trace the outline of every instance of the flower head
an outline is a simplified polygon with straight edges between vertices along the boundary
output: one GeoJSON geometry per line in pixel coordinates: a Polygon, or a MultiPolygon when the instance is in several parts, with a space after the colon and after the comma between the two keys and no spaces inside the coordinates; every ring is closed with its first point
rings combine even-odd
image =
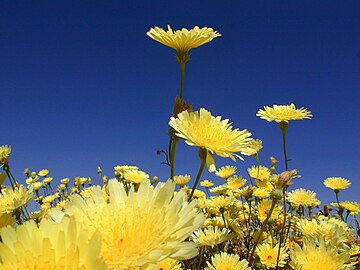
{"type": "MultiPolygon", "coordinates": [[[[256,252],[260,259],[261,263],[265,265],[267,268],[271,268],[276,267],[277,263],[278,252],[279,248],[279,244],[273,247],[269,244],[264,244],[260,245],[256,248],[256,252]]],[[[282,268],[286,263],[288,256],[284,247],[280,247],[280,253],[278,265],[282,268]]]]}
{"type": "Polygon", "coordinates": [[[351,183],[350,181],[344,178],[340,177],[330,177],[324,180],[324,185],[329,188],[335,190],[333,191],[337,191],[341,190],[346,189],[349,187],[350,187],[351,183]]]}
{"type": "Polygon", "coordinates": [[[180,186],[181,186],[181,187],[185,185],[191,180],[191,176],[186,174],[184,175],[178,175],[174,176],[174,182],[180,186]]]}
{"type": "Polygon", "coordinates": [[[144,181],[149,179],[149,175],[146,173],[140,170],[126,170],[123,177],[125,180],[126,181],[132,183],[140,183],[144,181]]]}
{"type": "Polygon", "coordinates": [[[224,228],[221,230],[217,227],[209,227],[211,228],[200,229],[194,232],[192,236],[191,237],[194,242],[199,244],[201,246],[214,246],[229,240],[235,236],[236,235],[229,230],[230,229],[224,228]]]}
{"type": "Polygon", "coordinates": [[[176,118],[172,116],[168,124],[176,130],[176,135],[185,139],[187,144],[193,146],[198,146],[207,150],[206,161],[210,172],[216,171],[214,159],[211,154],[215,153],[222,157],[228,157],[235,161],[235,157],[242,159],[239,155],[235,154],[237,152],[242,152],[250,139],[251,133],[246,130],[233,129],[228,119],[221,120],[221,116],[213,117],[210,112],[201,107],[200,112],[191,112],[185,111],[179,114],[176,118]]]}
{"type": "Polygon", "coordinates": [[[316,198],[316,193],[312,191],[303,189],[304,188],[299,188],[301,189],[296,189],[289,193],[287,196],[288,201],[295,205],[309,206],[313,206],[318,204],[318,200],[316,198]]]}
{"type": "Polygon", "coordinates": [[[248,173],[250,176],[250,177],[261,180],[261,181],[268,180],[270,177],[271,172],[270,171],[267,167],[261,165],[259,166],[252,166],[252,167],[248,169],[248,173]]]}
{"type": "Polygon", "coordinates": [[[291,120],[301,120],[306,118],[311,119],[312,115],[309,111],[305,108],[296,109],[294,104],[289,104],[291,105],[273,105],[273,107],[265,106],[263,111],[261,108],[257,113],[256,116],[257,116],[270,122],[272,121],[281,122],[287,122],[291,120]]]}
{"type": "Polygon", "coordinates": [[[238,254],[231,254],[224,252],[219,253],[221,254],[215,254],[211,259],[211,263],[207,261],[208,267],[204,269],[207,270],[225,270],[229,269],[236,270],[248,270],[252,269],[248,266],[248,262],[246,259],[240,260],[240,258],[238,254]]]}
{"type": "Polygon", "coordinates": [[[258,139],[251,139],[248,143],[246,148],[244,149],[243,154],[249,156],[257,155],[259,151],[263,148],[262,143],[262,141],[258,139]]]}
{"type": "Polygon", "coordinates": [[[214,186],[214,183],[210,180],[204,180],[200,182],[200,186],[207,188],[214,186]]]}
{"type": "Polygon", "coordinates": [[[11,151],[11,146],[5,145],[1,146],[0,147],[0,164],[4,164],[7,163],[9,155],[10,155],[11,151]]]}
{"type": "Polygon", "coordinates": [[[189,30],[185,28],[178,30],[174,32],[172,28],[168,24],[168,29],[166,31],[159,27],[155,27],[150,29],[147,33],[149,37],[163,44],[176,50],[180,54],[187,54],[191,49],[196,48],[204,44],[209,42],[213,39],[222,35],[211,28],[204,27],[200,29],[197,25],[192,29],[189,30]]]}
{"type": "Polygon", "coordinates": [[[225,178],[225,179],[230,177],[231,176],[236,173],[236,168],[237,170],[236,166],[223,166],[219,168],[215,173],[215,175],[216,175],[221,178],[225,178]]]}
{"type": "Polygon", "coordinates": [[[15,228],[9,226],[1,230],[2,241],[0,244],[0,249],[1,257],[0,268],[4,270],[41,269],[50,269],[54,270],[61,269],[76,270],[81,269],[88,270],[92,269],[97,270],[106,270],[106,266],[100,257],[100,249],[101,243],[99,235],[90,233],[75,222],[73,218],[64,218],[60,224],[56,224],[49,219],[43,219],[38,226],[35,222],[31,221],[25,223],[15,228]]]}
{"type": "MultiPolygon", "coordinates": [[[[123,184],[114,179],[108,181],[110,195],[109,200],[105,200],[100,186],[95,186],[88,192],[93,192],[92,198],[85,199],[76,194],[71,197],[71,202],[65,205],[65,214],[75,217],[76,221],[82,224],[91,231],[98,231],[101,236],[102,245],[101,254],[110,269],[130,269],[152,267],[167,258],[182,260],[191,258],[197,255],[196,243],[185,241],[194,230],[198,229],[203,223],[205,219],[202,213],[197,212],[194,207],[196,203],[195,200],[188,204],[186,194],[180,191],[174,194],[175,182],[158,183],[154,189],[150,184],[150,180],[141,182],[137,191],[132,187],[127,194],[123,184]]],[[[51,215],[56,220],[62,219],[63,213],[54,210],[51,215]]]]}

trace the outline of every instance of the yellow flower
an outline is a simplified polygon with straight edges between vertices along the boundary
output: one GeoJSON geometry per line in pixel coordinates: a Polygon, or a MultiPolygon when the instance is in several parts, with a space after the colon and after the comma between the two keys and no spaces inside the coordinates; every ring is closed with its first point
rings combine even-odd
{"type": "Polygon", "coordinates": [[[260,181],[268,180],[270,177],[271,172],[270,171],[267,167],[261,165],[259,166],[252,166],[252,167],[248,169],[248,173],[252,178],[262,180],[260,181]]]}
{"type": "Polygon", "coordinates": [[[261,198],[268,198],[270,195],[270,191],[264,188],[254,188],[253,195],[254,196],[261,198]]]}
{"type": "Polygon", "coordinates": [[[47,177],[43,179],[43,183],[50,184],[52,182],[53,178],[54,177],[47,177]]]}
{"type": "Polygon", "coordinates": [[[174,49],[181,54],[187,54],[191,50],[211,41],[213,39],[222,35],[218,33],[218,32],[206,27],[200,28],[196,26],[192,29],[189,30],[184,28],[180,30],[173,31],[169,24],[167,32],[161,28],[157,27],[152,28],[146,33],[149,37],[165,45],[174,49]]]}
{"type": "Polygon", "coordinates": [[[305,239],[302,249],[298,244],[295,245],[295,249],[290,252],[291,258],[290,264],[294,269],[309,270],[351,270],[356,268],[352,264],[348,264],[350,257],[349,252],[345,251],[342,252],[337,248],[331,245],[327,245],[323,239],[321,239],[319,245],[310,239],[305,239]]]}
{"type": "Polygon", "coordinates": [[[180,186],[181,186],[181,187],[185,185],[190,181],[191,177],[191,176],[186,174],[184,175],[178,175],[174,176],[174,182],[180,186]]]}
{"type": "Polygon", "coordinates": [[[69,183],[70,179],[68,178],[64,178],[60,180],[61,183],[67,185],[69,183]]]}
{"type": "Polygon", "coordinates": [[[349,211],[351,215],[357,215],[360,211],[360,204],[356,202],[346,201],[342,202],[340,202],[340,206],[344,208],[348,211],[349,211]]]}
{"type": "Polygon", "coordinates": [[[215,254],[211,259],[211,263],[207,262],[208,267],[204,269],[207,270],[250,270],[252,269],[248,266],[248,262],[246,259],[240,260],[240,258],[238,254],[229,254],[225,252],[221,252],[220,254],[215,254]]]}
{"type": "Polygon", "coordinates": [[[204,180],[200,182],[200,186],[207,188],[208,188],[214,185],[214,183],[210,180],[204,180]]]}
{"type": "Polygon", "coordinates": [[[180,270],[182,269],[181,264],[176,260],[170,259],[166,259],[162,261],[159,264],[158,268],[155,269],[157,270],[180,270]]]}
{"type": "MultiPolygon", "coordinates": [[[[158,183],[156,187],[151,186],[150,181],[142,181],[137,191],[132,187],[128,194],[123,184],[114,179],[108,181],[110,197],[108,201],[104,199],[100,186],[94,186],[92,190],[94,199],[85,199],[78,195],[71,196],[71,201],[65,205],[65,213],[75,217],[76,221],[82,224],[91,231],[97,231],[101,234],[102,246],[100,254],[110,269],[130,269],[152,267],[157,267],[157,264],[167,258],[180,260],[192,258],[198,254],[195,243],[185,241],[191,233],[202,225],[205,219],[202,213],[197,212],[194,207],[196,203],[194,200],[188,204],[186,195],[183,191],[174,194],[175,184],[172,180],[165,183],[158,183]]],[[[60,220],[64,214],[59,211],[53,210],[51,214],[54,220],[60,220]]]]}
{"type": "Polygon", "coordinates": [[[288,201],[295,205],[309,206],[313,206],[317,204],[318,202],[318,200],[316,198],[316,193],[312,191],[303,189],[304,188],[299,188],[301,189],[296,189],[289,193],[288,193],[287,197],[288,201]]]}
{"type": "Polygon", "coordinates": [[[1,147],[0,145],[0,164],[4,164],[7,163],[9,155],[10,155],[11,151],[11,146],[6,145],[2,145],[1,147]]]}
{"type": "Polygon", "coordinates": [[[237,169],[236,166],[223,166],[219,168],[218,171],[214,172],[216,173],[214,174],[221,178],[225,178],[225,179],[235,174],[237,169]]]}
{"type": "MultiPolygon", "coordinates": [[[[271,207],[272,203],[272,201],[268,200],[263,200],[256,206],[256,210],[258,218],[261,222],[265,221],[265,220],[267,217],[271,207]]],[[[281,211],[281,210],[278,205],[276,205],[273,210],[271,216],[272,218],[277,219],[279,214],[281,211]]]]}
{"type": "Polygon", "coordinates": [[[324,180],[324,185],[329,188],[335,190],[333,191],[337,191],[341,190],[346,189],[349,187],[350,187],[351,183],[350,181],[344,178],[340,177],[330,177],[324,180]]]}
{"type": "MultiPolygon", "coordinates": [[[[279,244],[273,247],[269,244],[265,244],[267,243],[257,246],[256,251],[256,252],[259,257],[262,264],[269,268],[273,268],[276,267],[278,254],[279,244]]],[[[280,253],[278,266],[283,267],[286,263],[288,256],[284,247],[280,247],[280,253]]]]}
{"type": "Polygon", "coordinates": [[[202,198],[206,198],[206,194],[202,191],[198,189],[195,189],[193,194],[193,198],[198,198],[196,199],[202,198]]]}
{"type": "Polygon", "coordinates": [[[194,232],[191,237],[192,241],[199,244],[201,246],[211,246],[213,247],[219,244],[229,240],[235,236],[236,235],[229,230],[230,229],[224,228],[221,230],[217,227],[209,227],[211,228],[200,229],[194,232]]]}
{"type": "Polygon", "coordinates": [[[32,221],[27,222],[15,228],[9,226],[0,230],[2,241],[0,244],[0,251],[1,257],[0,268],[3,270],[21,270],[25,269],[30,270],[42,269],[61,270],[59,269],[76,270],[81,269],[88,270],[92,269],[97,270],[105,270],[107,268],[99,255],[101,243],[99,236],[96,234],[90,234],[75,222],[73,218],[64,218],[60,224],[56,224],[48,219],[42,220],[39,225],[32,221]]]}
{"type": "Polygon", "coordinates": [[[0,228],[8,225],[14,222],[15,218],[12,218],[13,212],[21,207],[31,201],[33,197],[33,193],[32,189],[28,190],[22,185],[14,190],[10,187],[6,187],[1,190],[0,197],[0,228]]]}
{"type": "Polygon", "coordinates": [[[245,149],[244,149],[242,153],[245,155],[250,156],[255,155],[263,148],[262,143],[262,141],[258,139],[251,139],[248,143],[245,149]]]}
{"type": "Polygon", "coordinates": [[[121,178],[122,178],[125,172],[125,171],[130,170],[136,170],[140,169],[136,166],[128,165],[118,165],[114,167],[115,172],[117,175],[118,173],[121,178]]]}
{"type": "Polygon", "coordinates": [[[264,180],[264,181],[259,180],[255,180],[254,182],[258,188],[261,188],[266,190],[271,191],[274,189],[274,185],[269,181],[264,180]]]}
{"type": "Polygon", "coordinates": [[[176,135],[185,139],[187,144],[191,146],[198,146],[207,150],[206,161],[209,171],[213,173],[216,169],[214,160],[212,156],[215,153],[222,157],[228,157],[235,161],[235,157],[242,159],[239,155],[235,154],[237,152],[241,152],[246,147],[247,143],[250,139],[251,133],[246,130],[233,129],[228,119],[221,120],[221,116],[213,117],[210,112],[201,107],[200,112],[192,112],[184,111],[177,116],[177,118],[171,117],[169,125],[177,131],[176,135]]]}
{"type": "Polygon", "coordinates": [[[228,178],[226,182],[227,182],[226,186],[230,189],[233,190],[238,189],[244,186],[247,180],[242,178],[242,176],[232,176],[228,178]]]}
{"type": "Polygon", "coordinates": [[[283,122],[281,121],[287,122],[291,120],[301,120],[306,118],[311,119],[312,115],[309,111],[305,108],[296,109],[294,104],[289,104],[291,105],[273,105],[273,107],[265,106],[263,111],[261,108],[257,113],[256,116],[257,116],[270,122],[270,121],[283,122]]]}
{"type": "Polygon", "coordinates": [[[210,189],[210,192],[218,195],[226,194],[228,189],[227,186],[223,185],[221,185],[210,189]]]}
{"type": "Polygon", "coordinates": [[[49,171],[47,169],[43,169],[39,171],[38,174],[38,175],[42,177],[46,177],[48,175],[49,171]]]}
{"type": "Polygon", "coordinates": [[[125,181],[135,183],[140,183],[144,181],[149,179],[149,175],[146,173],[140,170],[125,170],[123,178],[124,176],[125,181]]]}

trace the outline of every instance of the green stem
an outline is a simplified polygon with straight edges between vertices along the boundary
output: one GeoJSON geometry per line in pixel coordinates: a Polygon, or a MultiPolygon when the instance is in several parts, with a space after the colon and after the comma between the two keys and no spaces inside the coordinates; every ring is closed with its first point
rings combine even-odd
{"type": "Polygon", "coordinates": [[[343,216],[343,209],[340,204],[338,196],[339,190],[335,190],[336,200],[339,208],[339,212],[338,213],[342,221],[344,221],[343,216]]]}
{"type": "Polygon", "coordinates": [[[280,256],[282,242],[284,241],[285,237],[284,238],[284,233],[286,222],[286,213],[287,215],[286,206],[286,197],[285,195],[286,191],[286,187],[284,187],[283,190],[283,211],[284,217],[282,226],[281,231],[279,245],[277,257],[276,270],[278,269],[278,265],[280,256]]]}
{"type": "Polygon", "coordinates": [[[200,148],[199,151],[199,156],[201,160],[201,162],[197,176],[191,192],[189,197],[188,201],[191,201],[191,199],[196,188],[199,182],[203,171],[206,164],[206,160],[207,150],[202,148],[200,148]]]}
{"type": "Polygon", "coordinates": [[[183,97],[184,88],[185,74],[185,70],[186,62],[181,61],[180,64],[180,71],[181,75],[180,86],[180,94],[179,96],[182,101],[183,97]]]}
{"type": "Polygon", "coordinates": [[[285,171],[288,171],[288,161],[286,147],[286,133],[288,126],[288,122],[283,121],[279,123],[279,126],[282,132],[283,149],[285,164],[285,171]]]}
{"type": "Polygon", "coordinates": [[[170,151],[170,179],[174,180],[175,168],[175,157],[177,145],[179,141],[179,138],[172,138],[171,136],[171,142],[169,143],[170,151]]]}

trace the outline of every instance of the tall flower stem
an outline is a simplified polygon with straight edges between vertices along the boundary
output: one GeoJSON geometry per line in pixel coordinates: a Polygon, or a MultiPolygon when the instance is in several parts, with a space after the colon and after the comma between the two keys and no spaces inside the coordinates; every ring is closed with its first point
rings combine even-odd
{"type": "Polygon", "coordinates": [[[175,156],[177,145],[179,141],[179,138],[175,137],[171,137],[170,140],[170,179],[174,180],[175,168],[175,156]]]}
{"type": "Polygon", "coordinates": [[[340,204],[338,195],[339,191],[340,190],[333,190],[335,191],[336,199],[339,209],[339,212],[338,213],[342,221],[344,221],[343,216],[343,209],[340,204]]]}
{"type": "Polygon", "coordinates": [[[284,217],[282,226],[281,231],[279,245],[277,257],[276,267],[275,269],[277,270],[278,268],[279,261],[281,249],[282,243],[286,237],[284,237],[284,233],[286,224],[286,213],[287,215],[286,206],[286,198],[285,194],[286,194],[287,187],[284,187],[283,190],[283,213],[284,217]]]}
{"type": "Polygon", "coordinates": [[[256,249],[256,248],[264,230],[267,225],[268,221],[269,220],[274,209],[276,204],[277,204],[277,200],[274,199],[271,206],[267,216],[263,223],[263,226],[262,226],[258,235],[256,239],[252,250],[250,254],[248,259],[249,263],[249,265],[253,265],[252,264],[254,257],[254,253],[256,249]]]}
{"type": "Polygon", "coordinates": [[[191,192],[189,197],[188,201],[191,201],[193,194],[199,182],[203,171],[206,164],[206,160],[207,150],[204,148],[200,148],[199,151],[199,156],[201,160],[201,162],[197,176],[191,192]]]}
{"type": "Polygon", "coordinates": [[[288,122],[284,121],[280,121],[282,122],[279,122],[279,126],[282,132],[283,151],[284,155],[285,167],[285,171],[288,171],[288,161],[286,147],[286,133],[288,126],[288,122]]]}
{"type": "Polygon", "coordinates": [[[185,70],[186,62],[180,62],[180,72],[181,76],[180,85],[180,92],[179,96],[182,101],[183,98],[184,87],[185,75],[185,70]]]}

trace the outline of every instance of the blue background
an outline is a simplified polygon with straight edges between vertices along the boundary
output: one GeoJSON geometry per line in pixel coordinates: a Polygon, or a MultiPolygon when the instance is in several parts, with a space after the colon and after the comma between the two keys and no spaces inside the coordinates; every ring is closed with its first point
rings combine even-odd
{"type": "MultiPolygon", "coordinates": [[[[192,60],[187,65],[184,97],[198,109],[202,107],[233,122],[233,126],[251,131],[254,138],[262,139],[264,147],[260,154],[262,163],[269,166],[269,157],[273,154],[279,161],[278,172],[284,170],[280,130],[275,123],[270,123],[255,116],[256,111],[266,105],[295,103],[297,107],[306,107],[314,114],[313,120],[291,121],[288,133],[288,152],[290,169],[297,168],[303,177],[295,181],[293,188],[302,187],[316,191],[320,200],[327,203],[335,200],[333,192],[323,186],[323,179],[332,176],[342,176],[352,181],[352,188],[340,193],[340,200],[359,200],[360,181],[359,106],[360,72],[360,1],[118,1],[9,1],[0,1],[0,83],[1,121],[0,144],[10,144],[13,149],[10,159],[10,166],[18,181],[24,183],[23,169],[28,166],[34,172],[46,167],[57,181],[62,177],[91,176],[95,181],[98,164],[110,178],[113,174],[113,166],[120,164],[137,165],[152,176],[156,175],[165,181],[169,174],[168,168],[160,163],[165,160],[155,150],[167,148],[167,131],[174,98],[179,93],[179,67],[173,50],[148,38],[145,33],[153,26],[165,27],[169,24],[175,29],[197,25],[215,28],[222,36],[205,45],[191,51],[192,60]]],[[[180,142],[176,159],[176,174],[190,174],[195,178],[199,164],[197,149],[180,142]]],[[[245,162],[215,157],[217,165],[237,165],[239,174],[246,176],[246,169],[257,162],[252,158],[246,157],[245,162]]],[[[203,178],[220,184],[224,181],[205,171],[203,178]]]]}

